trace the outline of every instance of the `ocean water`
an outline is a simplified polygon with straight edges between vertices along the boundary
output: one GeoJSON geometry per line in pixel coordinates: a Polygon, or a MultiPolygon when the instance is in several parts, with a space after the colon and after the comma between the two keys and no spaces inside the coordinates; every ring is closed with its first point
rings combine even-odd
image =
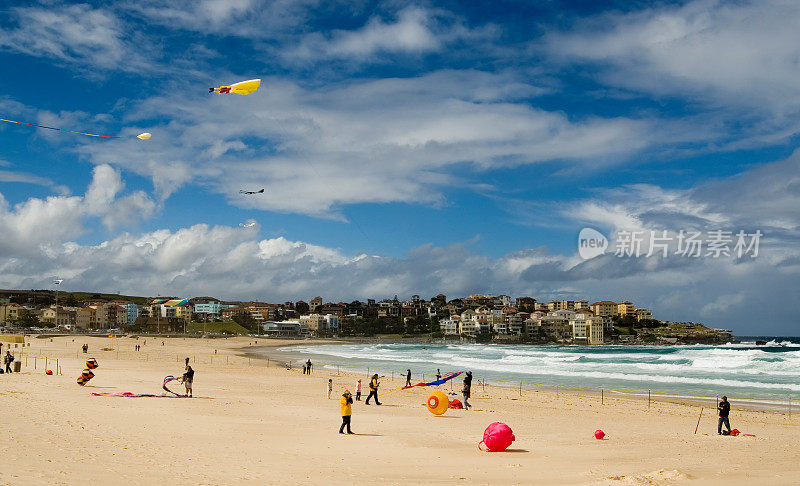
{"type": "Polygon", "coordinates": [[[800,399],[800,344],[788,340],[773,341],[764,346],[756,346],[755,342],[714,346],[539,346],[484,344],[345,344],[293,346],[280,349],[297,357],[310,358],[320,366],[366,372],[366,368],[382,374],[399,373],[411,368],[414,382],[432,378],[438,368],[443,372],[471,370],[477,380],[517,386],[521,381],[526,389],[540,384],[646,393],[649,388],[658,393],[705,396],[725,395],[745,398],[800,399]]]}

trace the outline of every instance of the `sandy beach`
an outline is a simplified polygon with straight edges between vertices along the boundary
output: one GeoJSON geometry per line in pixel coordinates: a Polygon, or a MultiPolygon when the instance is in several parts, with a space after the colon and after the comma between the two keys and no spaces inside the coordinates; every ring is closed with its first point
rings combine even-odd
{"type": "MultiPolygon", "coordinates": [[[[430,389],[415,389],[384,394],[381,406],[353,404],[353,436],[339,435],[339,397],[346,386],[353,392],[357,376],[318,368],[310,375],[246,356],[247,346],[256,345],[253,338],[205,339],[67,337],[27,340],[21,373],[0,375],[0,484],[110,484],[167,482],[171,484],[340,484],[358,482],[399,484],[743,484],[766,479],[772,484],[796,484],[800,471],[800,418],[779,412],[737,410],[734,401],[730,425],[756,437],[718,437],[715,410],[706,408],[697,433],[698,406],[656,402],[648,409],[646,401],[625,397],[600,397],[583,394],[517,390],[493,386],[473,386],[473,411],[451,410],[437,418],[423,407],[430,389]],[[123,392],[160,395],[164,375],[181,375],[185,356],[196,370],[193,399],[97,397],[90,393],[123,392]],[[486,426],[495,421],[508,423],[517,438],[508,452],[487,454],[476,449],[486,426]],[[100,365],[89,384],[82,388],[75,383],[87,357],[95,357],[100,365]],[[48,368],[56,370],[55,357],[62,374],[45,375],[45,356],[48,368]],[[333,377],[333,398],[327,399],[326,382],[333,377]],[[592,438],[597,428],[608,433],[605,441],[592,438]],[[89,354],[80,353],[81,344],[89,343],[89,354]]],[[[401,386],[402,380],[383,378],[382,391],[401,386]]],[[[293,343],[270,340],[265,344],[275,346],[293,343]]]]}

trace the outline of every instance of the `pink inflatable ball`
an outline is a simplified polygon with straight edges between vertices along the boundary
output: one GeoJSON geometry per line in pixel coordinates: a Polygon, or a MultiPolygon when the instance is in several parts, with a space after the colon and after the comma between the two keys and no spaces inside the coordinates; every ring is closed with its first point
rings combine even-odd
{"type": "Polygon", "coordinates": [[[507,424],[496,422],[489,425],[484,432],[483,440],[479,445],[479,450],[481,443],[485,445],[488,451],[495,452],[505,451],[515,439],[511,429],[507,424]]]}
{"type": "Polygon", "coordinates": [[[599,429],[595,431],[594,436],[596,439],[601,440],[605,437],[605,432],[599,429]]]}

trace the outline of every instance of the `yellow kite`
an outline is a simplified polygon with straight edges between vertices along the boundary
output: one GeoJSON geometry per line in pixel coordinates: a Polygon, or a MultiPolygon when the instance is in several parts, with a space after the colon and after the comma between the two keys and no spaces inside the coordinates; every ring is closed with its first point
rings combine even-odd
{"type": "Polygon", "coordinates": [[[232,93],[236,93],[242,95],[247,95],[255,92],[260,85],[261,81],[260,79],[249,80],[240,82],[227,86],[221,86],[218,88],[209,88],[209,93],[217,93],[221,94],[232,93]]]}

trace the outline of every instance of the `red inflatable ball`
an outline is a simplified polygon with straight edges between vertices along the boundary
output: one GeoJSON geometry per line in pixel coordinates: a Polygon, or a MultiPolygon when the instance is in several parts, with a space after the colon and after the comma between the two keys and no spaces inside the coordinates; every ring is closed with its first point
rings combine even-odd
{"type": "Polygon", "coordinates": [[[599,429],[595,431],[594,436],[596,439],[601,440],[605,437],[605,432],[599,429]]]}
{"type": "Polygon", "coordinates": [[[489,425],[486,429],[483,436],[483,440],[478,445],[478,447],[481,451],[481,444],[485,444],[487,451],[494,452],[499,452],[507,449],[515,439],[511,429],[507,424],[496,422],[489,425]]]}
{"type": "Polygon", "coordinates": [[[53,375],[53,371],[48,369],[48,370],[45,371],[46,375],[53,375]]]}

